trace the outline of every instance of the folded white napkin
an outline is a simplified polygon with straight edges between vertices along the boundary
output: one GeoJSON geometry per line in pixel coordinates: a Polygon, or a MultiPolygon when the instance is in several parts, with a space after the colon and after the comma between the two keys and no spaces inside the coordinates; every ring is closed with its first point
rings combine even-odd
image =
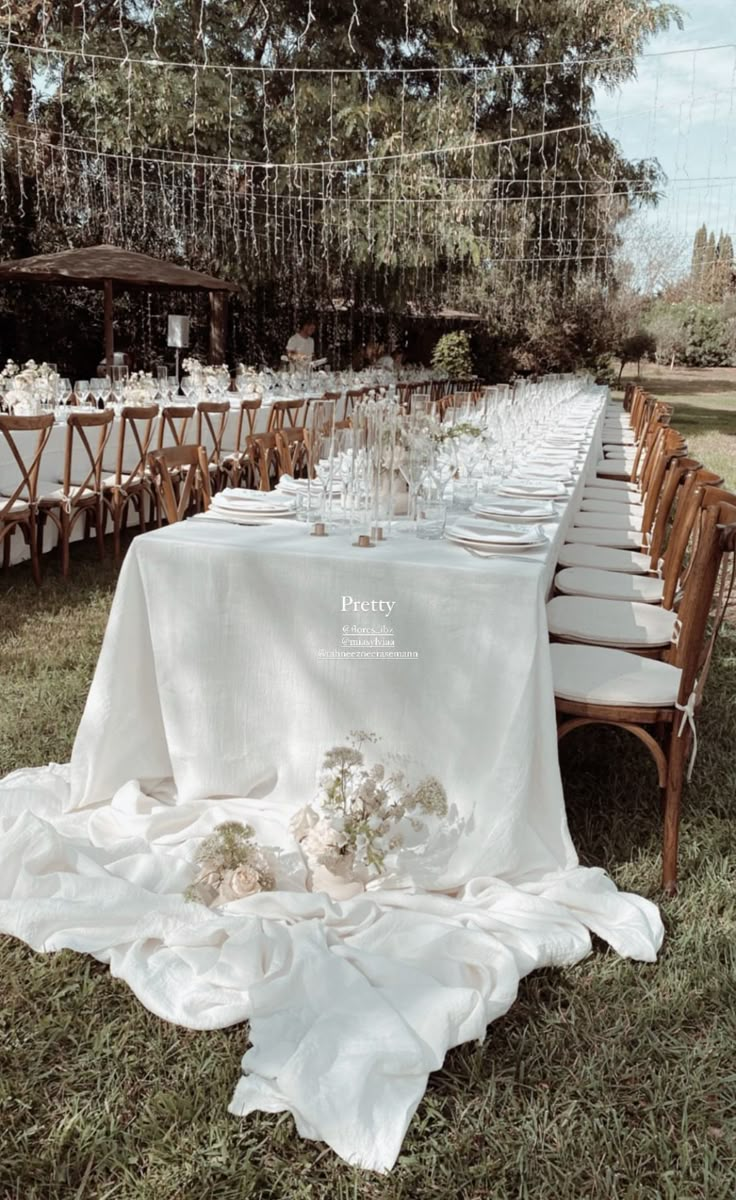
{"type": "Polygon", "coordinates": [[[513,478],[505,480],[499,486],[499,493],[503,495],[518,496],[563,497],[567,495],[564,485],[558,481],[549,480],[513,478]]]}
{"type": "Polygon", "coordinates": [[[476,542],[491,545],[516,545],[537,544],[546,538],[539,525],[510,525],[485,519],[468,518],[446,527],[446,535],[451,539],[476,542]]]}
{"type": "Polygon", "coordinates": [[[295,503],[294,498],[270,492],[264,492],[256,489],[234,488],[227,488],[213,496],[212,507],[243,510],[241,509],[279,509],[288,510],[294,507],[295,503]]]}

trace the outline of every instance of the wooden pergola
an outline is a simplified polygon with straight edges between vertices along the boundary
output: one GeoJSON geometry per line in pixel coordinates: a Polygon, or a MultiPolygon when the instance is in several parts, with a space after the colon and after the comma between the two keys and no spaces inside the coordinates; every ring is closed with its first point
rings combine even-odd
{"type": "Polygon", "coordinates": [[[114,345],[114,322],[113,305],[115,289],[188,289],[208,291],[210,304],[210,361],[223,362],[226,356],[228,294],[238,289],[236,284],[137,252],[129,251],[110,245],[98,245],[90,247],[34,256],[0,263],[0,282],[32,282],[71,286],[83,286],[104,289],[105,358],[109,369],[113,365],[114,345]]]}

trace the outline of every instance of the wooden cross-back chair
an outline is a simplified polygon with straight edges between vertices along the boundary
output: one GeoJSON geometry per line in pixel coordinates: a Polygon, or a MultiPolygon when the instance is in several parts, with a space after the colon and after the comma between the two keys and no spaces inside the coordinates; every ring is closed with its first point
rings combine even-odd
{"type": "Polygon", "coordinates": [[[209,440],[212,448],[207,448],[209,469],[213,484],[217,487],[220,483],[221,473],[221,463],[223,455],[223,441],[231,411],[231,407],[228,401],[202,401],[197,404],[197,444],[205,446],[209,440]]]}
{"type": "Polygon", "coordinates": [[[305,406],[306,400],[302,399],[287,399],[274,401],[271,406],[267,429],[267,433],[282,429],[286,426],[295,427],[298,423],[297,419],[305,406]]]}
{"type": "Polygon", "coordinates": [[[68,576],[71,535],[79,519],[84,517],[87,533],[94,525],[100,557],[104,556],[105,509],[103,499],[103,458],[115,417],[112,410],[83,412],[79,411],[69,413],[67,420],[63,478],[60,488],[40,483],[38,501],[39,523],[39,552],[43,553],[43,541],[46,522],[50,519],[58,530],[63,575],[68,576]]]}
{"type": "MultiPolygon", "coordinates": [[[[627,578],[612,572],[597,572],[592,590],[594,594],[564,594],[551,599],[547,607],[550,636],[561,642],[609,646],[653,658],[665,658],[680,636],[680,620],[678,610],[696,554],[701,512],[707,495],[714,496],[708,482],[716,475],[701,469],[684,472],[676,516],[672,526],[664,559],[655,579],[627,578]],[[690,548],[690,560],[685,561],[690,548]]],[[[681,469],[674,463],[671,475],[677,476],[681,469]]],[[[652,562],[658,564],[660,559],[653,557],[652,562]]]]}
{"type": "MultiPolygon", "coordinates": [[[[642,474],[651,451],[656,450],[661,429],[667,425],[671,414],[671,407],[657,403],[650,407],[641,438],[636,447],[610,447],[605,456],[597,465],[597,476],[614,481],[631,482],[641,482],[642,474]]],[[[683,455],[686,451],[686,444],[681,435],[677,434],[678,445],[683,455]]]]}
{"type": "Polygon", "coordinates": [[[350,419],[356,405],[364,398],[365,393],[363,389],[348,389],[345,394],[344,419],[350,419]]]}
{"type": "Polygon", "coordinates": [[[311,472],[311,456],[313,439],[318,435],[318,431],[301,428],[285,428],[276,432],[275,437],[280,474],[286,473],[295,478],[307,478],[311,472]]]}
{"type": "Polygon", "coordinates": [[[147,507],[152,513],[156,506],[156,494],[149,467],[149,454],[159,413],[158,404],[138,407],[126,406],[122,408],[115,468],[114,472],[103,480],[103,501],[112,518],[114,554],[116,565],[121,561],[121,533],[126,528],[129,505],[133,505],[138,512],[140,529],[145,532],[148,519],[147,507]]]}
{"type": "Polygon", "coordinates": [[[158,449],[149,455],[149,465],[159,498],[159,510],[170,524],[179,522],[194,512],[207,511],[211,500],[209,463],[205,447],[195,444],[158,449]],[[174,479],[179,484],[175,490],[174,479]]]}
{"type": "Polygon", "coordinates": [[[194,405],[167,405],[161,409],[161,420],[159,430],[158,449],[163,449],[168,445],[179,446],[187,444],[192,420],[196,411],[194,405]]]}
{"type": "MultiPolygon", "coordinates": [[[[247,471],[246,446],[246,440],[248,436],[254,433],[257,414],[261,406],[261,398],[240,399],[237,415],[234,438],[223,451],[223,455],[221,463],[222,472],[231,487],[240,486],[244,475],[247,471]]],[[[250,481],[246,481],[249,487],[250,481]]]]}
{"type": "Polygon", "coordinates": [[[253,486],[263,491],[270,491],[283,473],[289,472],[290,460],[288,466],[284,466],[282,444],[277,436],[280,431],[267,432],[247,435],[245,461],[253,486]]]}
{"type": "Polygon", "coordinates": [[[734,586],[736,558],[736,495],[717,489],[705,489],[699,520],[697,546],[680,608],[681,632],[676,644],[671,645],[665,661],[652,660],[620,650],[595,646],[551,645],[559,739],[576,729],[592,724],[609,724],[631,732],[647,747],[656,765],[663,809],[662,883],[667,894],[674,894],[677,884],[677,862],[681,801],[687,760],[691,745],[696,748],[695,728],[715,644],[734,586]]]}
{"type": "Polygon", "coordinates": [[[16,530],[20,530],[29,546],[33,579],[38,587],[41,581],[37,534],[37,488],[42,457],[54,423],[54,417],[51,412],[37,416],[0,415],[0,431],[18,471],[18,483],[7,487],[8,495],[0,495],[0,540],[3,544],[3,565],[7,568],[10,563],[11,540],[16,530]],[[30,456],[19,447],[15,435],[19,433],[26,434],[36,433],[35,446],[30,456]]]}
{"type": "MultiPolygon", "coordinates": [[[[325,401],[330,401],[334,402],[335,408],[335,421],[344,420],[346,416],[347,404],[347,392],[335,391],[326,391],[322,398],[325,401]]],[[[305,425],[309,425],[309,416],[305,421],[305,425]]]]}

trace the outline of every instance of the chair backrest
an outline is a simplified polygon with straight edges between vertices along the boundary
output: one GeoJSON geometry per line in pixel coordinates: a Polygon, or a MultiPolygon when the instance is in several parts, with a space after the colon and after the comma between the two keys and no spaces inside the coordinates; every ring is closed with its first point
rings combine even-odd
{"type": "Polygon", "coordinates": [[[146,480],[146,471],[151,442],[154,434],[154,424],[159,415],[158,404],[144,406],[126,406],[122,408],[120,433],[118,443],[114,483],[115,487],[128,486],[146,480]],[[135,462],[128,470],[125,466],[126,448],[131,442],[134,446],[135,462]]]}
{"type": "Polygon", "coordinates": [[[287,400],[277,400],[272,403],[268,424],[268,432],[282,429],[287,424],[293,427],[297,424],[297,418],[305,404],[305,399],[291,399],[287,400]]]}
{"type": "Polygon", "coordinates": [[[277,482],[281,475],[287,468],[283,466],[282,448],[277,437],[278,431],[247,435],[246,444],[246,461],[257,483],[257,487],[263,491],[270,491],[272,484],[277,482]]]}
{"type": "Polygon", "coordinates": [[[206,450],[200,445],[190,444],[160,449],[149,455],[149,464],[167,522],[172,524],[182,520],[192,511],[207,511],[211,500],[208,460],[206,450]],[[178,497],[174,487],[172,477],[174,470],[180,475],[178,497]],[[186,475],[180,477],[185,467],[186,475]]]}
{"type": "Polygon", "coordinates": [[[686,704],[694,691],[697,705],[702,695],[716,638],[733,588],[736,571],[736,495],[722,490],[705,488],[699,522],[699,532],[691,571],[685,587],[679,614],[681,629],[679,637],[666,654],[667,660],[682,669],[679,699],[680,704],[686,704]],[[708,623],[716,598],[716,604],[710,636],[706,637],[708,623]],[[718,577],[722,569],[724,573],[717,593],[718,577]]]}
{"type": "MultiPolygon", "coordinates": [[[[678,466],[686,468],[676,498],[675,516],[672,522],[663,559],[662,574],[664,580],[663,607],[670,609],[676,606],[692,566],[699,525],[699,520],[703,505],[705,489],[719,485],[723,481],[717,474],[702,467],[693,460],[684,459],[678,461],[678,466]],[[687,562],[688,551],[690,556],[687,562]]],[[[657,561],[654,556],[654,544],[652,562],[656,568],[657,561]]]]}
{"type": "Polygon", "coordinates": [[[19,472],[19,482],[8,497],[0,497],[0,521],[11,515],[14,507],[19,500],[32,506],[36,503],[37,486],[42,455],[49,438],[54,422],[53,412],[35,416],[0,415],[0,430],[19,472]],[[14,434],[37,432],[35,448],[30,460],[18,446],[14,434]]]}
{"type": "Polygon", "coordinates": [[[197,440],[200,445],[204,445],[205,441],[203,434],[208,434],[212,444],[212,448],[208,454],[208,462],[219,466],[222,454],[222,445],[226,427],[231,411],[229,402],[202,401],[197,404],[198,421],[197,426],[197,440]]]}
{"type": "Polygon", "coordinates": [[[641,481],[644,509],[642,525],[643,532],[650,533],[662,503],[665,476],[670,464],[681,457],[681,439],[675,430],[660,429],[657,434],[652,449],[643,468],[641,481]]]}
{"type": "Polygon", "coordinates": [[[256,415],[261,406],[261,398],[241,399],[237,417],[234,444],[228,444],[228,451],[240,455],[245,449],[245,438],[254,432],[256,415]]]}
{"type": "Polygon", "coordinates": [[[280,473],[287,473],[296,478],[309,476],[310,472],[312,441],[312,431],[301,427],[297,428],[285,428],[275,433],[280,473]]]}
{"type": "Polygon", "coordinates": [[[189,432],[190,424],[195,413],[194,405],[169,405],[162,408],[158,449],[164,448],[167,433],[171,434],[172,444],[177,447],[186,444],[189,432]]]}
{"type": "Polygon", "coordinates": [[[68,414],[63,479],[63,492],[66,500],[72,501],[83,498],[86,491],[100,492],[105,449],[112,430],[114,415],[112,410],[105,411],[73,412],[68,414]],[[73,466],[77,483],[72,483],[73,466]],[[77,448],[77,460],[73,457],[77,448]],[[80,458],[84,465],[79,467],[80,458]]]}

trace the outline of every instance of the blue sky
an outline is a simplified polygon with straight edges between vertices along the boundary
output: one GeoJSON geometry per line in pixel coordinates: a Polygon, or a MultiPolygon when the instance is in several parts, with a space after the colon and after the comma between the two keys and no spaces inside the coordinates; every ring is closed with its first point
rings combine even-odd
{"type": "Polygon", "coordinates": [[[736,234],[736,0],[691,0],[683,6],[684,26],[652,39],[638,64],[637,77],[615,93],[600,92],[597,105],[604,126],[619,142],[629,158],[656,157],[670,180],[658,209],[645,219],[689,241],[700,223],[736,234]],[[697,52],[658,56],[664,51],[680,51],[698,47],[697,52]],[[729,48],[710,51],[705,47],[725,45],[729,48]]]}

